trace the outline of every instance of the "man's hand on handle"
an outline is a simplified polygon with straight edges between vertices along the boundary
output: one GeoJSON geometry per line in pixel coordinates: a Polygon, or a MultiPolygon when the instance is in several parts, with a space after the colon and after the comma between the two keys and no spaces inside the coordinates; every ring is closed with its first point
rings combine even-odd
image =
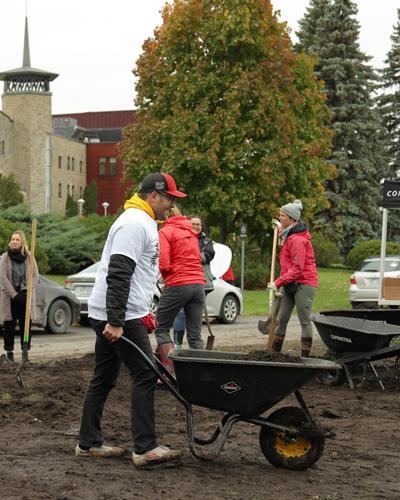
{"type": "Polygon", "coordinates": [[[117,342],[115,341],[119,340],[123,333],[123,327],[121,326],[113,326],[108,323],[107,323],[103,331],[103,334],[108,340],[112,342],[117,342]]]}

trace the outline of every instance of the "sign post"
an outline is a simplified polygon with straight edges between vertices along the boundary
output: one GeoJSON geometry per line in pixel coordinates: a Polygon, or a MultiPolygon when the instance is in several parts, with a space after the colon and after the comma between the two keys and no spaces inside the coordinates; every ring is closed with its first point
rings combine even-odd
{"type": "Polygon", "coordinates": [[[244,273],[245,253],[245,242],[247,238],[247,225],[246,223],[242,223],[240,230],[241,248],[241,291],[243,295],[244,287],[244,273]]]}

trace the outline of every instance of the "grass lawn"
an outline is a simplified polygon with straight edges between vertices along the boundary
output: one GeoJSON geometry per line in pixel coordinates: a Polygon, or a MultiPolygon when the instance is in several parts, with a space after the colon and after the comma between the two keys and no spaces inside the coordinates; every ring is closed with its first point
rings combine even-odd
{"type": "MultiPolygon", "coordinates": [[[[322,310],[349,309],[350,305],[348,296],[349,280],[352,271],[345,269],[321,269],[318,270],[319,280],[319,286],[313,304],[313,312],[317,312],[322,310]]],[[[245,290],[244,295],[244,315],[266,315],[268,311],[269,290],[245,290]]]]}

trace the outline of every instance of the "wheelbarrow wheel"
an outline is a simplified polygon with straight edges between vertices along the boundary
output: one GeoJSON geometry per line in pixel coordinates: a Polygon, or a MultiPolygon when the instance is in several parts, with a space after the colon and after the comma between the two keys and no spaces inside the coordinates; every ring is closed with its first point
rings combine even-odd
{"type": "Polygon", "coordinates": [[[346,376],[345,372],[343,368],[339,368],[341,369],[331,370],[325,370],[320,374],[318,378],[320,382],[324,385],[330,386],[332,386],[330,387],[343,385],[346,380],[346,376]]]}
{"type": "MultiPolygon", "coordinates": [[[[305,470],[319,460],[324,448],[325,439],[321,436],[301,434],[297,435],[290,435],[290,433],[268,427],[262,427],[260,433],[259,439],[261,450],[267,460],[274,466],[291,470],[305,470]]],[[[309,422],[304,410],[298,407],[290,406],[281,408],[270,415],[267,420],[272,423],[297,430],[309,422]]]]}

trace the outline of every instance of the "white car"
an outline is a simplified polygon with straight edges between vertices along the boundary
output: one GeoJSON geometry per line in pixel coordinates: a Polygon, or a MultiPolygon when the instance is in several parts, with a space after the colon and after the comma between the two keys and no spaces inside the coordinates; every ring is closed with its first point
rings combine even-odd
{"type": "MultiPolygon", "coordinates": [[[[207,309],[209,317],[214,317],[225,323],[229,324],[234,323],[241,312],[243,308],[243,298],[240,289],[227,283],[221,279],[217,278],[213,280],[214,286],[214,290],[207,295],[207,309]]],[[[96,274],[99,263],[96,263],[76,274],[68,276],[66,280],[66,285],[76,296],[80,302],[81,308],[80,312],[81,316],[81,320],[87,320],[88,312],[88,307],[87,303],[94,285],[96,274]]],[[[151,309],[155,312],[161,292],[157,285],[155,292],[151,309]]]]}
{"type": "MultiPolygon", "coordinates": [[[[380,270],[380,256],[373,256],[364,260],[357,271],[351,276],[350,281],[349,296],[352,307],[357,308],[367,307],[374,308],[378,307],[378,294],[380,270]]],[[[384,277],[400,278],[400,255],[390,255],[385,257],[384,277]]]]}

